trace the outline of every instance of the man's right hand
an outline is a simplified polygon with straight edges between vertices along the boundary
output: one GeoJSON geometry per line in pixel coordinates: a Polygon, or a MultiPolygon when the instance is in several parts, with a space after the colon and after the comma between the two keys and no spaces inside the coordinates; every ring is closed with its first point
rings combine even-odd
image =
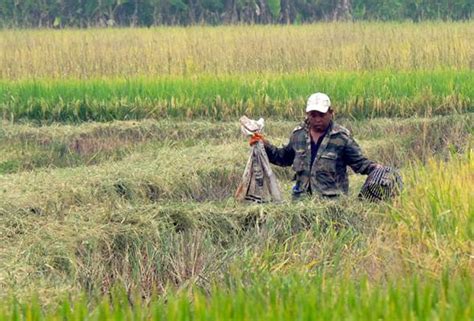
{"type": "Polygon", "coordinates": [[[263,141],[261,142],[265,143],[265,140],[263,134],[259,133],[254,133],[251,137],[249,141],[250,146],[252,146],[258,142],[259,141],[263,141]]]}

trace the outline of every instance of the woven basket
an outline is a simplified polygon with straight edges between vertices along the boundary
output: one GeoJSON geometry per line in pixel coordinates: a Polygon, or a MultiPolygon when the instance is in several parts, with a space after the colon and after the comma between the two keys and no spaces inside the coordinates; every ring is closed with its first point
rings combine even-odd
{"type": "Polygon", "coordinates": [[[383,168],[378,168],[372,171],[367,178],[360,191],[359,196],[360,197],[374,202],[387,200],[399,194],[403,187],[403,182],[398,170],[391,167],[381,167],[383,168]]]}

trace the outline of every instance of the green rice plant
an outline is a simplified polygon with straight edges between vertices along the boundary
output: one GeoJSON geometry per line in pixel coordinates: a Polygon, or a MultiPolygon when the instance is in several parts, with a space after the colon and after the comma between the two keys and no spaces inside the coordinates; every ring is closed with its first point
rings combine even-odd
{"type": "Polygon", "coordinates": [[[33,320],[44,321],[61,319],[69,321],[80,320],[233,320],[338,320],[342,319],[371,320],[430,320],[437,319],[459,321],[470,320],[472,316],[472,284],[467,277],[457,278],[445,283],[435,281],[419,279],[415,277],[386,284],[372,284],[366,280],[338,279],[319,277],[310,278],[299,275],[292,275],[284,277],[271,277],[266,280],[257,280],[253,286],[240,285],[231,290],[216,286],[208,294],[196,290],[186,293],[171,293],[166,300],[155,298],[148,303],[139,298],[130,301],[130,296],[123,290],[114,292],[111,298],[105,297],[92,309],[88,309],[83,302],[66,299],[56,308],[44,312],[36,304],[2,303],[3,309],[0,318],[4,320],[33,320]]]}
{"type": "Polygon", "coordinates": [[[436,161],[430,161],[427,166],[421,170],[417,165],[417,170],[409,169],[416,172],[410,175],[411,179],[407,183],[417,187],[412,192],[424,196],[422,202],[414,202],[405,196],[401,198],[399,216],[402,222],[407,222],[411,227],[416,229],[422,238],[425,232],[436,233],[437,237],[447,237],[459,241],[472,239],[474,230],[474,217],[472,212],[474,204],[472,180],[474,165],[472,150],[465,155],[460,156],[448,163],[436,161]],[[427,226],[431,227],[425,230],[427,226]]]}
{"type": "Polygon", "coordinates": [[[473,72],[465,71],[370,72],[302,73],[287,75],[203,76],[191,78],[170,77],[154,79],[144,78],[105,80],[60,80],[27,80],[16,82],[0,81],[0,97],[4,97],[0,105],[0,114],[4,120],[14,121],[61,122],[102,121],[150,118],[160,119],[164,118],[185,119],[202,118],[220,120],[236,119],[242,115],[272,117],[282,119],[301,119],[304,114],[305,101],[312,92],[318,91],[327,92],[332,99],[336,112],[339,116],[363,119],[374,117],[405,117],[472,112],[473,88],[473,72]]]}
{"type": "Polygon", "coordinates": [[[454,156],[452,160],[448,162],[430,160],[426,167],[415,166],[407,169],[405,179],[407,189],[392,210],[391,215],[397,224],[398,246],[405,249],[405,254],[411,257],[410,264],[420,267],[424,267],[431,271],[436,271],[443,267],[448,257],[459,259],[463,257],[469,257],[472,250],[472,239],[474,235],[473,196],[473,168],[474,164],[471,149],[466,154],[454,156]],[[420,252],[427,250],[431,254],[423,259],[420,252]]]}

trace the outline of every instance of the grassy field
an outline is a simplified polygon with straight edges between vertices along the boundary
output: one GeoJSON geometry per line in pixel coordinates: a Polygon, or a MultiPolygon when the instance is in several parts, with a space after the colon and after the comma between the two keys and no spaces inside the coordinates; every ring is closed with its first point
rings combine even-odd
{"type": "Polygon", "coordinates": [[[321,24],[295,27],[267,26],[89,30],[1,30],[0,41],[0,320],[429,320],[473,320],[474,159],[473,146],[474,94],[472,22],[460,23],[399,23],[321,24]],[[300,202],[291,202],[292,169],[273,167],[282,187],[283,204],[242,204],[233,199],[250,150],[237,124],[239,116],[266,117],[265,136],[277,146],[287,142],[292,129],[302,120],[305,98],[314,91],[327,91],[334,103],[337,121],[352,131],[368,158],[400,169],[406,186],[400,196],[386,203],[365,203],[356,197],[365,177],[350,173],[350,195],[338,200],[305,199],[300,202]]]}

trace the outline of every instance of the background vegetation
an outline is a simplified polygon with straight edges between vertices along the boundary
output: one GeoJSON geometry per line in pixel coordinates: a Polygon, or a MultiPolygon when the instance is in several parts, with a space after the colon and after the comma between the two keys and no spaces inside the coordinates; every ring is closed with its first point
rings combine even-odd
{"type": "Polygon", "coordinates": [[[0,117],[11,121],[32,120],[43,122],[109,121],[114,119],[171,118],[187,119],[202,118],[221,120],[237,119],[242,114],[297,120],[302,117],[304,103],[308,95],[316,89],[330,93],[339,115],[361,119],[367,117],[403,117],[472,112],[473,87],[473,23],[384,24],[350,23],[323,24],[283,28],[277,26],[168,28],[115,30],[3,31],[0,43],[3,54],[0,66],[0,117]]]}
{"type": "Polygon", "coordinates": [[[458,20],[467,20],[471,18],[473,7],[472,1],[466,0],[397,0],[393,1],[355,0],[209,0],[110,0],[106,1],[94,0],[73,1],[69,0],[51,1],[15,1],[1,0],[0,5],[0,20],[4,26],[15,27],[80,27],[103,26],[153,26],[165,24],[172,25],[180,24],[191,25],[199,24],[260,23],[281,23],[285,24],[334,20],[408,20],[417,21],[429,19],[458,20]]]}

